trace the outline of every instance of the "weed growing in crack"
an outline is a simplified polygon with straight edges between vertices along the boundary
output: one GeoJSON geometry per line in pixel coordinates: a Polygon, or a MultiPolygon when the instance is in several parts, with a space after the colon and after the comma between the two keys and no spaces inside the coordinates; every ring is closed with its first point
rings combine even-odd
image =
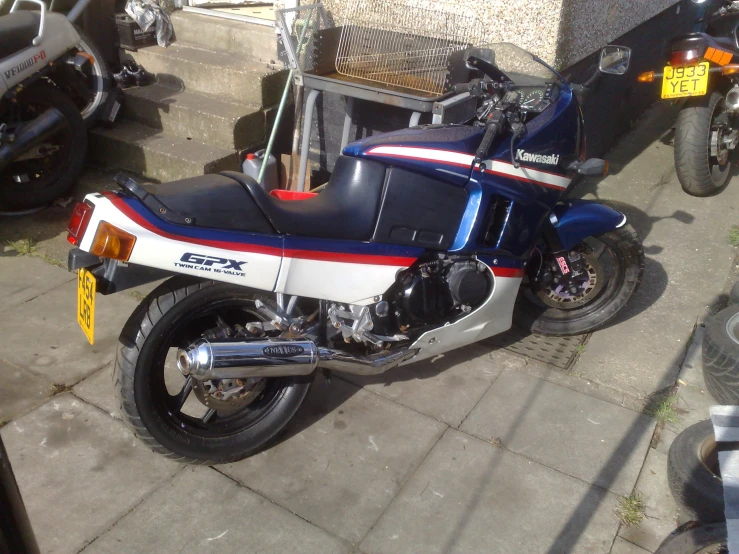
{"type": "Polygon", "coordinates": [[[623,496],[619,499],[619,504],[615,511],[616,515],[621,523],[627,527],[632,527],[637,526],[642,522],[645,517],[645,504],[641,495],[637,492],[633,492],[629,497],[623,496]]]}

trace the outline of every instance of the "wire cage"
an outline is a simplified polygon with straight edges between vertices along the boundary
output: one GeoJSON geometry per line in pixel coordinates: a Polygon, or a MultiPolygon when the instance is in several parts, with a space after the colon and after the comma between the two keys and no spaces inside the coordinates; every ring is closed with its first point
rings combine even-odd
{"type": "Polygon", "coordinates": [[[455,53],[480,43],[484,36],[484,26],[473,12],[432,9],[414,6],[407,0],[351,0],[346,9],[341,31],[336,59],[336,71],[341,74],[374,82],[432,94],[441,95],[450,88],[450,57],[455,53]]]}
{"type": "Polygon", "coordinates": [[[321,65],[320,61],[327,57],[322,52],[321,41],[322,33],[335,27],[333,22],[327,14],[322,4],[314,3],[292,8],[276,10],[278,27],[280,31],[288,60],[291,68],[302,74],[315,72],[317,65],[321,65]]]}

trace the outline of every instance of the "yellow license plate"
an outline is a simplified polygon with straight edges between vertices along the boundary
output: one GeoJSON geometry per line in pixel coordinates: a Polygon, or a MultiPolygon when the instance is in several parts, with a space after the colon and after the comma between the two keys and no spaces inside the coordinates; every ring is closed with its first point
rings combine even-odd
{"type": "Polygon", "coordinates": [[[92,273],[85,269],[81,269],[78,273],[77,306],[77,320],[81,328],[91,345],[94,345],[94,324],[95,310],[96,280],[92,273]]]}
{"type": "Polygon", "coordinates": [[[662,99],[669,99],[694,96],[702,96],[707,93],[709,76],[709,62],[703,62],[699,64],[681,67],[666,66],[664,70],[664,74],[662,92],[662,99]]]}

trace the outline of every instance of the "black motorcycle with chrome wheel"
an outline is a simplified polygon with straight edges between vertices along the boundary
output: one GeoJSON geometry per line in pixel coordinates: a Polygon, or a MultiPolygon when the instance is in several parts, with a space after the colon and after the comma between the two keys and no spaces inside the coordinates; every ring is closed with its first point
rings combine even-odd
{"type": "MultiPolygon", "coordinates": [[[[661,80],[661,98],[666,99],[686,100],[675,127],[675,162],[677,175],[684,191],[691,195],[701,197],[711,195],[726,185],[732,173],[731,153],[739,143],[739,26],[739,1],[721,0],[721,6],[714,14],[696,21],[704,26],[704,31],[677,37],[671,41],[669,62],[662,72],[648,71],[638,77],[640,82],[649,83],[661,80]]],[[[691,0],[696,4],[704,4],[708,0],[691,0]]]]}

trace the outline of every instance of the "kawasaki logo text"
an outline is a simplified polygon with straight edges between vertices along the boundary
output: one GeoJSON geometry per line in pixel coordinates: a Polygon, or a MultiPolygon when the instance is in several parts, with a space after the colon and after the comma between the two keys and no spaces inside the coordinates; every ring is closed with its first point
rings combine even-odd
{"type": "Polygon", "coordinates": [[[560,155],[547,155],[531,154],[519,149],[516,154],[516,159],[520,161],[532,163],[551,165],[558,165],[560,159],[560,155]]]}

